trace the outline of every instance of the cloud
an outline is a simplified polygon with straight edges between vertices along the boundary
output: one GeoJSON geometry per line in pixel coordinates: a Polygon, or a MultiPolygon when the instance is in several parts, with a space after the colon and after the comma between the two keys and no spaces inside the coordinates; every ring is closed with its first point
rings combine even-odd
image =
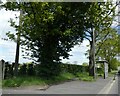
{"type": "Polygon", "coordinates": [[[81,63],[87,62],[88,64],[89,61],[85,55],[86,51],[90,48],[85,46],[88,45],[89,45],[89,41],[86,40],[85,39],[81,45],[76,45],[73,49],[72,47],[72,51],[70,53],[72,56],[69,57],[69,59],[65,59],[61,60],[65,63],[68,62],[72,63],[77,62],[79,64],[83,64],[81,63]]]}
{"type": "Polygon", "coordinates": [[[12,59],[12,62],[14,57],[15,53],[14,55],[15,51],[15,43],[13,42],[1,40],[0,45],[0,59],[5,59],[3,60],[11,61],[12,59]]]}
{"type": "Polygon", "coordinates": [[[16,16],[19,16],[19,12],[17,11],[6,11],[5,9],[1,9],[0,12],[2,15],[0,15],[1,20],[0,21],[0,22],[4,22],[2,21],[7,22],[8,22],[9,19],[12,18],[14,19],[16,16]]]}
{"type": "MultiPolygon", "coordinates": [[[[15,60],[16,47],[16,43],[15,43],[11,41],[7,41],[1,40],[0,45],[0,60],[3,59],[6,61],[14,62],[15,60]]],[[[31,62],[29,60],[25,59],[23,59],[22,54],[21,47],[20,50],[20,55],[19,59],[20,63],[27,62],[31,62]]]]}
{"type": "Polygon", "coordinates": [[[14,28],[10,27],[10,23],[8,21],[11,19],[9,18],[13,18],[18,25],[19,19],[15,19],[15,13],[17,17],[18,15],[19,17],[19,12],[7,11],[5,9],[1,9],[3,10],[0,10],[0,14],[3,14],[1,15],[0,16],[0,27],[1,31],[0,34],[0,38],[3,37],[4,37],[5,39],[6,35],[5,36],[6,32],[10,31],[14,31],[15,32],[14,28]]]}

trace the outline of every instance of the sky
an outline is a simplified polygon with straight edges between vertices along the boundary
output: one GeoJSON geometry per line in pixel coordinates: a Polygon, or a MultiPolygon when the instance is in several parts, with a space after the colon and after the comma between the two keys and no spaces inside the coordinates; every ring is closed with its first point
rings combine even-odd
{"type": "MultiPolygon", "coordinates": [[[[7,38],[6,33],[6,32],[10,31],[14,33],[15,31],[15,29],[11,27],[10,28],[10,23],[7,21],[11,20],[9,19],[12,18],[14,19],[15,17],[15,13],[18,17],[19,15],[19,13],[17,12],[9,11],[5,11],[3,8],[1,11],[0,9],[0,60],[3,59],[6,61],[10,62],[14,62],[15,58],[16,43],[15,43],[12,41],[6,41],[1,39],[2,38],[7,38]]],[[[87,40],[84,40],[82,44],[81,45],[73,46],[75,47],[71,49],[73,50],[69,53],[73,56],[68,57],[70,58],[69,59],[65,59],[61,61],[65,63],[68,62],[72,64],[73,63],[81,64],[85,62],[88,63],[88,60],[86,56],[85,55],[86,52],[89,48],[85,46],[90,44],[89,43],[87,40]]],[[[30,60],[24,59],[23,60],[21,49],[20,52],[20,61],[19,61],[20,63],[31,62],[30,60]]],[[[18,22],[20,21],[15,19],[17,23],[18,22]]]]}

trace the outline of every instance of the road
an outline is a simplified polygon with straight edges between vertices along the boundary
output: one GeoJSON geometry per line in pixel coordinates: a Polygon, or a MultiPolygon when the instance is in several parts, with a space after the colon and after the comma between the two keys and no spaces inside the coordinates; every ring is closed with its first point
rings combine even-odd
{"type": "Polygon", "coordinates": [[[117,93],[118,95],[118,79],[117,77],[115,81],[112,81],[115,83],[111,84],[111,86],[109,87],[110,89],[108,93],[109,94],[116,94],[117,93]]]}
{"type": "Polygon", "coordinates": [[[97,79],[98,80],[94,82],[90,82],[78,81],[80,80],[68,82],[62,84],[56,85],[50,87],[46,90],[39,90],[39,88],[25,89],[5,89],[3,90],[3,94],[8,94],[10,95],[8,96],[13,96],[9,94],[119,94],[118,93],[118,78],[115,78],[117,79],[113,81],[113,77],[110,77],[106,79],[101,78],[97,79]]]}

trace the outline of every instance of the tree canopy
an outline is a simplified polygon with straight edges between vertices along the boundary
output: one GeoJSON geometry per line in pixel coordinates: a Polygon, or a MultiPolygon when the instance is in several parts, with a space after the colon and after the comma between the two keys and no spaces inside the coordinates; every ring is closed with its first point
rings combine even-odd
{"type": "Polygon", "coordinates": [[[90,45],[90,49],[88,55],[89,53],[89,75],[94,76],[94,67],[95,63],[94,65],[95,62],[93,61],[94,59],[94,53],[96,56],[99,51],[101,44],[98,49],[98,50],[95,51],[97,52],[93,52],[94,50],[94,46],[93,42],[96,42],[100,40],[100,41],[104,41],[104,40],[109,33],[109,30],[108,33],[103,34],[104,32],[104,30],[108,30],[111,26],[114,18],[115,16],[115,11],[116,5],[115,5],[111,2],[103,2],[97,3],[99,2],[95,2],[93,3],[92,3],[88,11],[89,12],[86,12],[84,19],[85,22],[84,22],[86,26],[84,26],[84,30],[85,32],[84,36],[88,41],[89,39],[90,45]]]}
{"type": "MultiPolygon", "coordinates": [[[[5,6],[7,9],[12,10],[22,10],[23,12],[23,17],[21,21],[22,23],[22,27],[20,26],[16,26],[15,22],[13,21],[11,21],[11,25],[16,28],[16,29],[20,35],[21,37],[21,45],[23,45],[24,46],[26,50],[30,50],[31,52],[31,54],[28,53],[26,54],[31,56],[31,57],[42,65],[41,73],[46,77],[48,77],[51,75],[57,74],[59,69],[60,57],[66,58],[70,57],[69,56],[68,52],[72,50],[70,49],[75,45],[81,42],[82,42],[83,38],[84,30],[84,23],[83,25],[84,19],[84,15],[87,11],[91,3],[81,3],[83,2],[77,3],[70,3],[72,2],[66,3],[47,3],[43,2],[39,3],[37,2],[31,3],[33,2],[20,4],[16,3],[10,3],[8,2],[5,6]]],[[[8,33],[9,37],[15,35],[8,33]]]]}
{"type": "Polygon", "coordinates": [[[104,31],[103,35],[107,33],[106,32],[110,31],[109,32],[109,36],[108,34],[106,38],[103,43],[102,41],[101,43],[101,41],[100,39],[97,43],[97,49],[99,45],[101,45],[101,49],[100,47],[97,57],[99,58],[100,57],[103,59],[107,60],[109,65],[109,72],[110,72],[112,68],[114,69],[112,66],[115,66],[116,63],[115,62],[117,58],[118,52],[118,39],[119,41],[117,31],[114,29],[110,28],[110,29],[104,31]],[[102,46],[101,44],[102,42],[102,46]]]}

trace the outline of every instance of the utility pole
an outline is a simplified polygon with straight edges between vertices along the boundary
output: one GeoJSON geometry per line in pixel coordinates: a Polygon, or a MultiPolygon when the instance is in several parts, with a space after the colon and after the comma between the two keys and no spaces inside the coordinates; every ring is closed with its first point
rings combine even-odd
{"type": "Polygon", "coordinates": [[[118,1],[118,60],[120,60],[120,42],[119,44],[120,38],[120,1],[118,1]]]}
{"type": "Polygon", "coordinates": [[[16,50],[15,63],[14,76],[17,76],[18,74],[18,70],[19,62],[19,58],[20,44],[20,32],[22,24],[22,19],[21,21],[23,12],[24,11],[20,10],[19,23],[20,29],[18,33],[17,34],[17,39],[16,50]]]}
{"type": "Polygon", "coordinates": [[[92,52],[93,56],[93,61],[92,59],[93,63],[93,65],[94,69],[93,67],[94,75],[94,79],[96,79],[96,68],[95,64],[96,66],[95,61],[95,29],[93,27],[93,43],[92,48],[93,46],[92,50],[93,48],[92,52]]]}

